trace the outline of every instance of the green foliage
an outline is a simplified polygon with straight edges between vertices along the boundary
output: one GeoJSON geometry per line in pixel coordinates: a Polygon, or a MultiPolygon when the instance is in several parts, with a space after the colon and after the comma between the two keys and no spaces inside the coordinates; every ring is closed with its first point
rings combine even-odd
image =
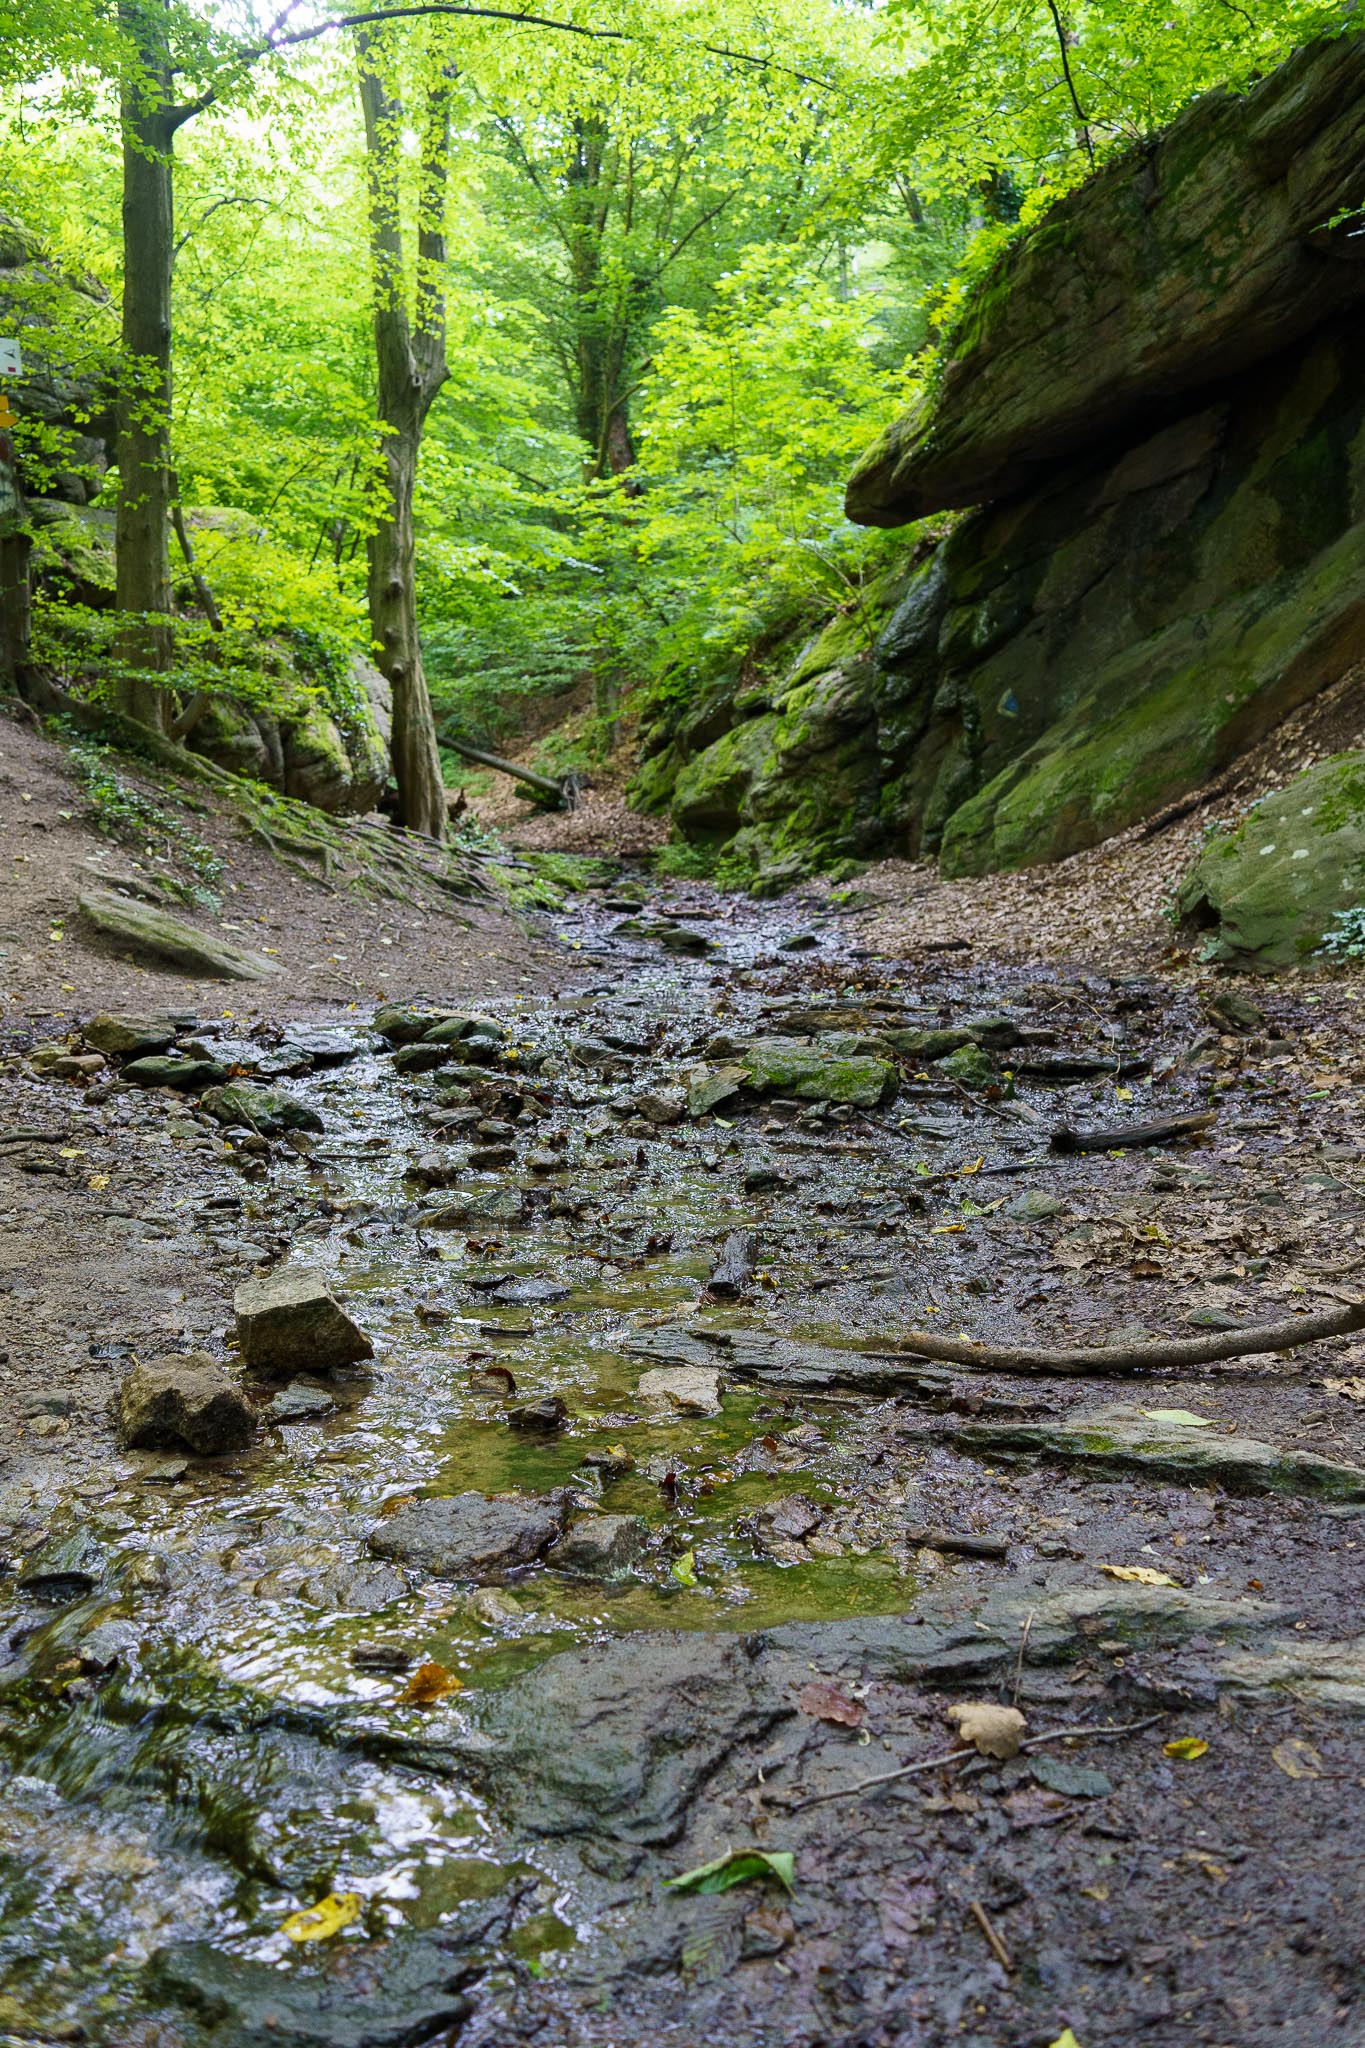
{"type": "Polygon", "coordinates": [[[215,892],[224,872],[221,860],[174,811],[130,784],[119,771],[110,750],[88,739],[70,738],[67,745],[70,764],[84,792],[93,822],[101,832],[140,852],[157,870],[156,881],[186,901],[214,909],[219,905],[215,892]],[[188,881],[165,872],[166,868],[187,870],[188,881]]]}
{"type": "Polygon", "coordinates": [[[1365,961],[1365,904],[1358,904],[1336,913],[1333,926],[1323,938],[1320,952],[1330,958],[1341,961],[1365,961]]]}

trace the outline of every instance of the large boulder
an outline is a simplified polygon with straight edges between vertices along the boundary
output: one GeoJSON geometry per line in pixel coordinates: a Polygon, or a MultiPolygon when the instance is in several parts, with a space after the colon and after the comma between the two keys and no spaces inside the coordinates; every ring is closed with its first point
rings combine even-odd
{"type": "Polygon", "coordinates": [[[1320,949],[1340,913],[1365,902],[1365,750],[1336,755],[1297,776],[1285,789],[1261,799],[1236,827],[1217,833],[1198,856],[1180,891],[1177,906],[1186,925],[1208,933],[1204,957],[1262,971],[1300,964],[1320,949]]]}
{"type": "Polygon", "coordinates": [[[1030,486],[1058,461],[1149,424],[1155,409],[1236,374],[1285,348],[1365,295],[1356,222],[1365,152],[1365,35],[1351,34],[1310,44],[1245,95],[1207,93],[1151,142],[1124,153],[1055,205],[1037,228],[1011,245],[969,303],[937,387],[923,407],[896,423],[857,468],[848,488],[848,515],[866,524],[899,525],[935,511],[993,500],[1030,486]]]}

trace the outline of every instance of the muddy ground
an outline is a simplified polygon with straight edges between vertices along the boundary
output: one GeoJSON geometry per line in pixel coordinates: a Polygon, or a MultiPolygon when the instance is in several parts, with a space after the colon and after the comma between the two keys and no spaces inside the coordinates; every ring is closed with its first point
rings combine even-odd
{"type": "MultiPolygon", "coordinates": [[[[1365,1653],[1360,1616],[1365,1345],[1358,1335],[1181,1370],[1052,1377],[929,1365],[904,1343],[917,1327],[1002,1343],[1131,1347],[1332,1311],[1361,1289],[1365,1060],[1352,982],[1263,985],[1046,967],[965,949],[888,961],[824,898],[752,906],[620,876],[471,972],[435,956],[382,992],[489,1015],[483,1050],[413,1059],[371,1030],[369,992],[326,1006],[296,988],[237,1000],[159,977],[107,989],[82,954],[65,1017],[37,981],[5,1021],[0,1179],[6,1438],[0,1457],[0,2042],[87,2040],[120,2048],[395,2048],[410,2043],[1034,2048],[1180,2042],[1219,2048],[1365,2041],[1365,1906],[1358,1849],[1365,1768],[1365,1653]],[[234,1290],[274,1270],[322,1275],[376,1348],[373,1374],[302,1372],[248,1388],[258,1433],[232,1455],[120,1448],[109,1404],[133,1362],[206,1351],[238,1376],[234,1290]],[[324,1128],[276,1137],[216,1123],[193,1092],[40,1074],[34,1050],[111,1001],[184,1013],[179,1037],[314,1110],[324,1128]],[[426,1500],[501,1497],[526,1541],[463,1571],[431,1544],[426,1500]],[[1193,1139],[1059,1156],[1049,1134],[1212,1108],[1217,1121],[1193,1139]],[[1003,1760],[961,1745],[946,1710],[960,1700],[1018,1706],[1026,1746],[1003,1760]],[[664,1880],[743,1848],[794,1861],[719,1894],[668,1891],[664,1880]],[[952,1069],[918,1032],[995,1019],[952,1069]],[[776,1035],[789,1078],[756,1093],[743,1059],[776,1035]],[[334,1934],[296,1942],[292,1914],[340,1898],[334,1934]],[[714,1268],[734,1235],[756,1240],[731,1292],[714,1268]]],[[[297,888],[299,918],[337,912],[297,888]]]]}

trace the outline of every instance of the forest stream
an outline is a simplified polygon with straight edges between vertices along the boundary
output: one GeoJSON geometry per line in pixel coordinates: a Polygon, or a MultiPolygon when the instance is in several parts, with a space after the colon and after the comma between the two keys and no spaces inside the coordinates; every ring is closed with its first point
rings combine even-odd
{"type": "MultiPolygon", "coordinates": [[[[839,905],[763,904],[626,880],[583,893],[553,924],[563,988],[462,1008],[433,1052],[440,1003],[339,1024],[179,1019],[180,1048],[290,1097],[322,1126],[206,1149],[207,1116],[169,1089],[123,1086],[73,1121],[61,1081],[26,1086],[34,1190],[59,1195],[44,1132],[82,1148],[179,1146],[164,1208],[102,1196],[88,1225],[228,1270],[322,1280],[374,1349],[374,1361],[246,1379],[258,1429],[248,1448],[213,1457],[128,1448],[62,1464],[63,1395],[34,1401],[0,1477],[0,1544],[8,1560],[0,1656],[0,2041],[90,2041],[118,2048],[399,2048],[408,2043],[1053,2043],[1359,2041],[1363,1876],[1342,1835],[1365,1764],[1358,1538],[1365,1480],[1349,1341],[1137,1373],[1133,1348],[1332,1311],[1359,1272],[1360,1137],[1337,1127],[1322,1062],[1301,1055],[1315,997],[1277,993],[1274,1022],[1234,998],[1210,1015],[1189,984],[991,968],[951,945],[896,966],[863,954],[839,905]],[[913,1328],[1001,1344],[1112,1348],[1118,1366],[1062,1375],[964,1369],[906,1348],[913,1328]],[[1061,1152],[1052,1136],[1213,1109],[1211,1128],[1061,1152]]],[[[113,1389],[136,1347],[111,1335],[89,1348],[113,1389]]],[[[232,1358],[224,1329],[165,1344],[232,1358]]]]}

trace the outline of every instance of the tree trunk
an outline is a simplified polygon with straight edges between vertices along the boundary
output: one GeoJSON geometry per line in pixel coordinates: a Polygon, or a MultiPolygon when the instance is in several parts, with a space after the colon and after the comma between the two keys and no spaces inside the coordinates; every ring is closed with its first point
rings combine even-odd
{"type": "Polygon", "coordinates": [[[377,415],[382,437],[385,509],[368,544],[368,606],[378,665],[391,685],[393,704],[391,755],[398,794],[400,824],[438,840],[444,836],[448,816],[435,724],[421,657],[415,586],[414,493],[422,433],[433,398],[449,374],[445,355],[444,213],[450,137],[450,81],[443,77],[430,88],[422,147],[414,317],[409,318],[403,264],[400,183],[404,106],[380,76],[374,38],[360,32],[357,43],[366,134],[377,381],[377,415]]]}
{"type": "Polygon", "coordinates": [[[157,729],[164,728],[168,698],[155,678],[169,669],[171,657],[169,527],[170,506],[171,286],[173,259],[173,137],[183,110],[172,107],[163,0],[121,0],[118,21],[128,44],[121,100],[123,151],[123,361],[117,436],[119,483],[116,538],[116,607],[132,616],[122,643],[129,671],[117,683],[119,710],[157,729]]]}

